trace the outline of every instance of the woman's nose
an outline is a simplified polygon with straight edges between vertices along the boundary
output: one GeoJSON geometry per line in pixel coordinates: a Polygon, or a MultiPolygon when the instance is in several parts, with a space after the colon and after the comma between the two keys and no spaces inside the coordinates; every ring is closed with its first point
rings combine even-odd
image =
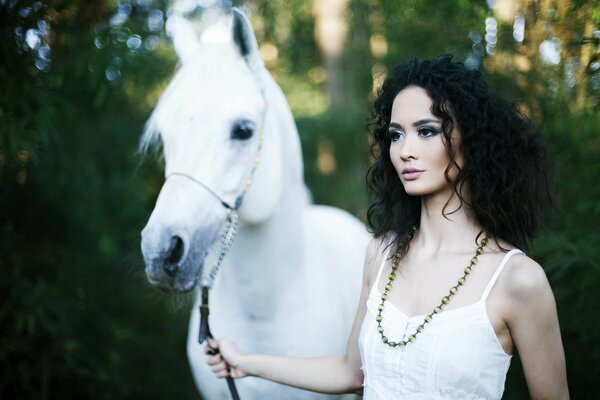
{"type": "Polygon", "coordinates": [[[401,145],[400,156],[403,161],[408,161],[411,159],[415,159],[417,158],[416,154],[416,150],[414,140],[409,136],[407,136],[401,145]]]}

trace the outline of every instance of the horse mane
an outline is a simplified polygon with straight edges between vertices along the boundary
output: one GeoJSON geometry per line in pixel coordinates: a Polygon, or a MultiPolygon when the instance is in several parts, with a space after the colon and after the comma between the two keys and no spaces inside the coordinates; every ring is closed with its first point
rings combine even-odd
{"type": "Polygon", "coordinates": [[[153,153],[160,154],[162,147],[162,140],[160,136],[160,132],[156,129],[151,117],[146,123],[138,146],[137,152],[142,155],[147,155],[151,150],[153,153]]]}

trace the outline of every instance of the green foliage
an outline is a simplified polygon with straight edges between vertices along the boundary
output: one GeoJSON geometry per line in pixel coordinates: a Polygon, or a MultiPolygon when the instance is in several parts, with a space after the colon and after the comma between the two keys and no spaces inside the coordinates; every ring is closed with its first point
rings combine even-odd
{"type": "Polygon", "coordinates": [[[151,36],[143,27],[148,10],[133,7],[127,23],[117,27],[106,21],[116,10],[110,2],[66,1],[55,7],[38,3],[13,1],[2,3],[0,17],[5,28],[2,44],[3,61],[0,80],[9,86],[1,93],[2,129],[0,133],[0,261],[3,273],[0,277],[0,327],[0,398],[92,398],[96,399],[194,397],[196,393],[185,358],[185,341],[188,306],[177,311],[145,283],[138,236],[156,193],[156,169],[149,165],[139,170],[140,159],[135,156],[138,138],[149,111],[148,94],[173,67],[173,57],[161,57],[155,52],[140,50],[135,52],[124,42],[136,32],[151,36]],[[51,46],[51,64],[43,66],[36,48],[13,36],[14,29],[36,29],[41,19],[50,25],[51,34],[41,38],[51,46]],[[118,67],[117,78],[107,81],[108,68],[118,67]],[[143,65],[145,77],[137,75],[143,65]]]}
{"type": "Polygon", "coordinates": [[[331,204],[351,212],[364,221],[366,217],[367,196],[366,177],[366,170],[369,156],[367,136],[364,129],[366,112],[363,116],[358,113],[349,115],[338,112],[331,112],[318,118],[301,118],[296,120],[302,139],[305,178],[309,184],[314,202],[318,204],[331,204]]]}
{"type": "Polygon", "coordinates": [[[600,286],[600,259],[597,252],[600,247],[600,234],[598,230],[600,219],[600,187],[597,183],[600,178],[600,118],[597,114],[591,113],[578,116],[558,116],[550,123],[543,124],[556,160],[559,183],[559,198],[557,215],[536,245],[535,252],[545,267],[556,297],[567,361],[567,368],[572,397],[579,399],[591,399],[597,397],[599,388],[596,377],[600,375],[600,351],[591,344],[600,342],[600,327],[596,311],[600,305],[598,290],[600,286]]]}
{"type": "MultiPolygon", "coordinates": [[[[543,232],[534,243],[530,255],[544,267],[555,295],[566,356],[569,385],[572,399],[596,399],[599,388],[596,378],[600,372],[600,351],[592,345],[600,340],[600,328],[596,310],[600,307],[600,297],[597,292],[600,287],[600,261],[597,250],[600,246],[600,235],[597,228],[600,217],[600,187],[596,184],[600,178],[600,150],[598,134],[600,127],[600,118],[594,114],[586,114],[575,117],[567,115],[559,116],[545,122],[543,126],[555,164],[557,179],[557,194],[556,211],[543,232]]],[[[506,399],[516,399],[527,398],[528,392],[518,358],[513,361],[507,382],[506,399]]]]}

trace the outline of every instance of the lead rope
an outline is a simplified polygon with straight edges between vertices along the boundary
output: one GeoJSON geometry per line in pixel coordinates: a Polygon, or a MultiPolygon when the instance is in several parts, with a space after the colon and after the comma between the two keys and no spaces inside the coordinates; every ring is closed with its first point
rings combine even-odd
{"type": "MultiPolygon", "coordinates": [[[[251,171],[251,177],[246,181],[246,185],[241,195],[235,200],[235,204],[232,206],[207,185],[188,174],[180,172],[174,172],[167,175],[167,179],[171,176],[180,176],[189,179],[203,187],[217,199],[228,211],[224,229],[221,236],[217,253],[217,258],[209,274],[201,278],[201,284],[200,327],[199,325],[198,343],[201,344],[208,338],[213,339],[208,320],[209,310],[209,291],[213,286],[218,272],[225,256],[231,247],[238,231],[239,220],[237,209],[241,204],[242,198],[252,182],[252,176],[261,157],[257,154],[254,165],[251,171]]],[[[235,383],[232,377],[228,376],[226,380],[231,396],[233,400],[240,400],[235,383]]],[[[218,353],[212,350],[209,354],[214,355],[218,353]]],[[[262,131],[261,133],[261,145],[262,143],[262,131]]],[[[259,149],[258,153],[260,153],[260,144],[259,149]]]]}
{"type": "Polygon", "coordinates": [[[210,289],[212,289],[215,280],[225,256],[228,252],[232,245],[238,230],[239,218],[236,209],[230,209],[228,213],[222,235],[221,236],[217,253],[217,258],[209,274],[204,276],[201,282],[201,286],[210,289]]]}
{"type": "MultiPolygon", "coordinates": [[[[217,258],[209,274],[202,279],[201,290],[200,321],[198,341],[200,345],[208,338],[213,339],[208,320],[209,312],[209,290],[213,287],[216,276],[221,266],[223,259],[231,247],[238,230],[238,215],[235,209],[230,209],[226,222],[223,234],[221,236],[218,251],[217,258]]],[[[226,381],[233,400],[240,400],[234,380],[231,376],[227,376],[226,381]]],[[[209,353],[213,355],[217,354],[216,350],[209,353]]]]}

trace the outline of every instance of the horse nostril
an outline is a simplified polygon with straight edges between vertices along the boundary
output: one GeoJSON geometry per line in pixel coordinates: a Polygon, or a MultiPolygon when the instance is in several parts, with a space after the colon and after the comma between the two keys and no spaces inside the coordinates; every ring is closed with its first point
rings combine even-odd
{"type": "Polygon", "coordinates": [[[171,276],[175,274],[179,267],[179,262],[182,256],[184,248],[182,238],[175,236],[170,239],[169,247],[166,254],[165,261],[163,268],[166,273],[171,276]]]}

